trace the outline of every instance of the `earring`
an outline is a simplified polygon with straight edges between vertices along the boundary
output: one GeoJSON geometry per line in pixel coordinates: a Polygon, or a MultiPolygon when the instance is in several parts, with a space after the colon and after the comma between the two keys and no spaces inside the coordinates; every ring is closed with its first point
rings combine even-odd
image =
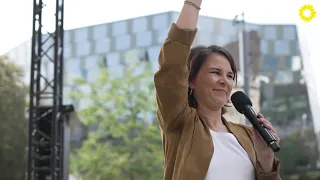
{"type": "Polygon", "coordinates": [[[189,96],[192,96],[193,93],[193,89],[190,89],[189,94],[189,96]]]}

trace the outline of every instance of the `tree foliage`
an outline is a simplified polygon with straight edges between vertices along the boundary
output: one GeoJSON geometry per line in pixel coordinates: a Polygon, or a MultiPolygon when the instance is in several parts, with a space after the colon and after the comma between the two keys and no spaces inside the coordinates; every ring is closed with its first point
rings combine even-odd
{"type": "Polygon", "coordinates": [[[23,84],[23,70],[5,57],[0,57],[0,145],[0,167],[1,171],[0,175],[0,179],[20,180],[23,179],[26,165],[26,152],[27,140],[26,136],[27,132],[27,122],[25,118],[26,93],[26,89],[23,84]]]}
{"type": "Polygon", "coordinates": [[[101,72],[97,81],[93,82],[89,82],[82,79],[78,79],[74,82],[80,86],[88,87],[89,92],[75,92],[71,94],[71,98],[81,98],[81,100],[87,102],[87,107],[83,109],[79,112],[81,118],[91,130],[87,138],[84,142],[81,148],[73,152],[71,160],[71,168],[72,172],[80,175],[83,180],[157,180],[162,179],[163,169],[162,159],[163,159],[159,127],[155,121],[155,109],[154,86],[152,82],[152,71],[142,70],[148,67],[148,63],[140,63],[135,65],[133,64],[124,69],[124,75],[120,76],[114,76],[106,68],[101,68],[101,72]]]}
{"type": "MultiPolygon", "coordinates": [[[[299,177],[297,173],[301,174],[306,174],[316,169],[317,163],[319,159],[319,155],[318,151],[316,135],[313,130],[313,127],[305,130],[304,136],[301,136],[301,132],[297,132],[286,138],[281,141],[281,149],[278,155],[281,162],[281,173],[286,176],[294,174],[294,175],[299,177]]],[[[317,172],[317,176],[320,176],[320,172],[317,172]]],[[[312,174],[315,176],[315,173],[312,174]]]]}

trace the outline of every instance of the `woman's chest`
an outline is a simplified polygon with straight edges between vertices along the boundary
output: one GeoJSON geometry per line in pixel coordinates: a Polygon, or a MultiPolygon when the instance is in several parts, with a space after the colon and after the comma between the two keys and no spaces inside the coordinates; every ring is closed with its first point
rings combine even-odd
{"type": "Polygon", "coordinates": [[[253,180],[255,177],[254,167],[252,162],[250,158],[247,153],[239,143],[233,134],[229,133],[225,133],[210,131],[214,147],[214,152],[212,156],[211,160],[206,176],[205,180],[220,179],[228,179],[249,180],[253,180]]]}
{"type": "Polygon", "coordinates": [[[201,121],[196,122],[193,126],[187,127],[182,131],[181,138],[180,142],[185,143],[184,164],[184,170],[189,177],[196,175],[204,179],[211,165],[211,158],[218,158],[222,161],[225,159],[224,163],[227,164],[233,159],[238,161],[246,159],[247,165],[253,167],[256,161],[254,149],[252,143],[248,137],[248,134],[239,127],[233,127],[229,128],[232,133],[228,135],[234,136],[233,142],[231,139],[225,139],[219,142],[220,144],[219,149],[215,149],[215,143],[210,132],[201,121]],[[236,150],[236,154],[228,154],[231,156],[224,156],[223,149],[231,152],[236,150]],[[234,159],[235,156],[238,159],[234,159]]]}

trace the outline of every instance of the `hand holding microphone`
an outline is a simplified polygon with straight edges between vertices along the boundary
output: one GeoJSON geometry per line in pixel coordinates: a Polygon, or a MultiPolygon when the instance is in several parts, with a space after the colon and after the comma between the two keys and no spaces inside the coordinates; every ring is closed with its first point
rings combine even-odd
{"type": "MultiPolygon", "coordinates": [[[[250,122],[254,128],[255,131],[252,133],[258,133],[258,134],[264,142],[262,142],[258,144],[257,145],[263,146],[261,143],[265,143],[264,146],[265,146],[266,145],[271,148],[273,152],[277,152],[281,149],[278,143],[280,140],[270,122],[264,119],[264,117],[260,114],[257,115],[253,109],[251,100],[243,93],[244,92],[239,91],[237,92],[236,92],[231,96],[231,100],[234,106],[238,112],[245,115],[245,116],[250,122]]],[[[262,149],[263,147],[261,147],[261,151],[262,149]]]]}
{"type": "Polygon", "coordinates": [[[256,153],[258,162],[265,173],[273,172],[274,168],[274,163],[275,161],[274,156],[274,152],[278,152],[280,149],[279,143],[281,139],[277,135],[274,129],[269,121],[265,120],[262,114],[256,114],[253,109],[251,100],[242,92],[238,91],[231,96],[231,100],[235,107],[237,111],[244,115],[249,120],[253,127],[253,140],[254,146],[256,153]]]}

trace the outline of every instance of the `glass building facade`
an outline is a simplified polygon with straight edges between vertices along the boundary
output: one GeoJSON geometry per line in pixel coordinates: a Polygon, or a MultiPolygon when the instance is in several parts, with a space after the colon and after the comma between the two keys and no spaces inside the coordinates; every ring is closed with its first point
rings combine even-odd
{"type": "MultiPolygon", "coordinates": [[[[65,31],[64,41],[65,47],[64,53],[65,71],[65,92],[73,90],[71,79],[74,77],[82,77],[93,81],[97,76],[99,72],[97,62],[103,60],[110,69],[116,73],[121,73],[124,62],[129,59],[149,60],[152,65],[154,71],[156,71],[158,64],[157,60],[161,46],[172,23],[175,22],[178,16],[178,12],[167,12],[163,13],[120,21],[75,29],[65,31]]],[[[271,86],[269,87],[275,87],[278,85],[299,84],[302,78],[300,74],[302,68],[297,33],[297,29],[295,25],[266,25],[246,23],[247,46],[247,57],[249,61],[250,76],[253,81],[256,77],[260,75],[269,77],[271,86]]],[[[230,50],[235,58],[237,65],[239,65],[239,52],[238,31],[232,20],[220,19],[211,17],[201,16],[198,23],[198,32],[193,45],[209,45],[214,44],[225,47],[230,50]]],[[[26,81],[29,81],[31,43],[30,40],[15,48],[7,54],[13,59],[21,63],[26,67],[26,81]]],[[[263,101],[264,107],[268,107],[268,102],[272,100],[270,98],[263,101]]],[[[262,89],[262,94],[264,97],[267,92],[262,89]]],[[[80,109],[82,107],[81,102],[79,102],[80,109]]],[[[273,115],[269,114],[272,120],[273,115]]],[[[49,71],[51,67],[47,67],[49,71]]],[[[66,101],[69,101],[66,96],[66,101]]]]}

